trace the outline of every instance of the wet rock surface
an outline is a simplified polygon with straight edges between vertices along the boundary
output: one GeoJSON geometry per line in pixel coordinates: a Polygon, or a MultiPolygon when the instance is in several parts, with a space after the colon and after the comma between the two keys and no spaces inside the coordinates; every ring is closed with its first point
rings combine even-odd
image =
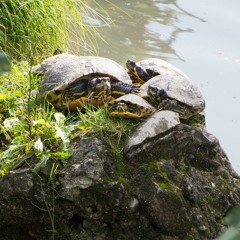
{"type": "Polygon", "coordinates": [[[240,203],[239,177],[232,169],[227,157],[215,137],[204,130],[179,123],[164,131],[157,133],[150,138],[143,139],[129,148],[125,148],[123,155],[124,172],[119,172],[117,165],[119,160],[99,139],[93,138],[73,142],[74,153],[67,165],[52,180],[44,170],[38,174],[34,174],[28,166],[8,173],[5,177],[0,179],[0,223],[1,239],[52,239],[77,240],[81,239],[88,240],[133,240],[137,239],[150,240],[186,240],[211,239],[217,236],[223,225],[222,219],[225,213],[232,207],[240,203]]]}

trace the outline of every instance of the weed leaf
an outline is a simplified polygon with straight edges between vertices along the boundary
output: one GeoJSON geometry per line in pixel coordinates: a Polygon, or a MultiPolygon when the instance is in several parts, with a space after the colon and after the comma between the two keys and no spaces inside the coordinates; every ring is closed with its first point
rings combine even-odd
{"type": "Polygon", "coordinates": [[[60,126],[63,126],[65,122],[66,118],[66,117],[61,113],[58,112],[54,114],[54,117],[56,121],[56,124],[60,126]]]}
{"type": "Polygon", "coordinates": [[[38,139],[34,144],[33,146],[35,151],[36,156],[40,156],[43,152],[43,143],[39,137],[38,139]]]}
{"type": "Polygon", "coordinates": [[[41,169],[45,167],[48,160],[49,160],[49,156],[48,153],[43,153],[40,158],[40,160],[35,166],[33,169],[33,172],[36,173],[40,171],[41,169]]]}

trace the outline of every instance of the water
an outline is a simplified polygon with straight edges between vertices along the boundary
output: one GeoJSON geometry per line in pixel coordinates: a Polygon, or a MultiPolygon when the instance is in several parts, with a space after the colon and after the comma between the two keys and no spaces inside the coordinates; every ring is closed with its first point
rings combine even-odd
{"type": "Polygon", "coordinates": [[[240,0],[193,0],[189,1],[185,0],[159,0],[119,1],[117,0],[109,2],[102,0],[92,2],[90,0],[90,5],[95,9],[103,13],[103,9],[108,13],[104,15],[112,22],[109,26],[102,20],[86,19],[87,22],[95,23],[99,32],[105,40],[98,38],[99,50],[98,55],[111,58],[122,64],[128,59],[138,60],[150,57],[158,57],[168,61],[182,70],[198,85],[204,96],[206,101],[206,118],[208,131],[216,136],[219,140],[221,145],[226,152],[235,170],[240,174],[240,151],[239,147],[240,121],[240,49],[239,45],[240,41],[240,19],[239,14],[240,4],[240,0]]]}

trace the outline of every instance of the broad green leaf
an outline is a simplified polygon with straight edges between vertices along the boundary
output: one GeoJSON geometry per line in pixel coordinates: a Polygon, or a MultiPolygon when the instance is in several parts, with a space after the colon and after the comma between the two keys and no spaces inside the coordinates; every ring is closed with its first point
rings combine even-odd
{"type": "Polygon", "coordinates": [[[56,129],[56,136],[61,138],[63,142],[64,147],[68,147],[70,142],[70,139],[68,138],[68,134],[62,130],[59,126],[56,125],[55,127],[56,129]]]}
{"type": "Polygon", "coordinates": [[[54,115],[57,125],[61,126],[64,125],[66,118],[62,113],[55,113],[54,115]]]}
{"type": "Polygon", "coordinates": [[[73,150],[71,149],[66,150],[68,151],[60,151],[52,153],[50,153],[50,155],[51,157],[59,159],[64,160],[68,158],[73,154],[73,150]]]}
{"type": "Polygon", "coordinates": [[[67,128],[69,133],[69,134],[73,132],[74,130],[78,129],[79,124],[70,124],[64,127],[67,128]]]}
{"type": "Polygon", "coordinates": [[[10,147],[0,155],[0,162],[4,160],[5,159],[7,159],[8,162],[11,162],[15,160],[16,158],[16,156],[20,155],[20,154],[23,150],[25,146],[26,145],[10,145],[10,147]]]}
{"type": "Polygon", "coordinates": [[[18,125],[19,127],[20,121],[18,118],[8,118],[4,120],[3,124],[5,128],[11,131],[11,130],[16,128],[18,125]]]}
{"type": "Polygon", "coordinates": [[[34,149],[37,156],[40,156],[38,155],[42,154],[43,150],[43,141],[42,143],[41,138],[37,138],[39,139],[34,143],[34,149]]]}
{"type": "Polygon", "coordinates": [[[23,156],[18,156],[18,157],[14,162],[11,168],[13,170],[19,167],[27,160],[31,158],[34,154],[34,152],[32,151],[30,151],[26,154],[21,155],[23,156]]]}
{"type": "Polygon", "coordinates": [[[47,162],[49,159],[49,155],[47,153],[43,153],[41,156],[40,160],[35,166],[33,170],[34,173],[36,173],[40,171],[41,169],[45,167],[47,162]]]}
{"type": "Polygon", "coordinates": [[[39,124],[40,125],[46,125],[46,121],[43,119],[38,119],[40,120],[36,120],[32,122],[33,126],[35,126],[39,124]]]}
{"type": "Polygon", "coordinates": [[[30,151],[26,153],[25,150],[25,145],[11,145],[9,148],[0,155],[0,161],[5,168],[9,170],[12,170],[22,165],[25,161],[33,156],[34,153],[31,149],[30,151]]]}
{"type": "Polygon", "coordinates": [[[19,118],[11,117],[12,118],[8,118],[4,120],[3,124],[6,129],[10,131],[10,132],[15,134],[21,132],[21,134],[27,130],[28,128],[28,126],[27,122],[20,120],[19,118]]]}
{"type": "Polygon", "coordinates": [[[76,127],[81,130],[85,130],[87,127],[84,125],[80,124],[76,127]]]}

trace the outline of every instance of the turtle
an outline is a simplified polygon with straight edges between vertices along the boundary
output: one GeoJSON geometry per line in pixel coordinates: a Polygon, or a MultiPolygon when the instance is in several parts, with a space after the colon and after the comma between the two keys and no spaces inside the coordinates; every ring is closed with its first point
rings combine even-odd
{"type": "MultiPolygon", "coordinates": [[[[150,79],[144,78],[145,83],[141,85],[139,93],[137,95],[146,100],[150,104],[158,110],[170,110],[178,113],[181,120],[188,119],[192,116],[202,113],[205,107],[205,101],[201,93],[195,84],[190,80],[186,74],[172,65],[160,59],[150,58],[152,59],[147,59],[135,64],[132,60],[128,60],[127,65],[132,66],[136,65],[135,69],[132,73],[140,79],[141,73],[143,72],[147,73],[146,69],[150,69],[153,71],[152,74],[150,79]],[[141,68],[142,65],[145,68],[141,68]]],[[[111,116],[117,115],[117,108],[114,114],[111,116]]],[[[123,108],[121,108],[121,115],[123,115],[123,108]]],[[[137,116],[142,117],[138,113],[137,116]]],[[[130,104],[130,101],[127,102],[130,104]]]]}
{"type": "Polygon", "coordinates": [[[201,93],[195,84],[191,82],[189,78],[176,72],[173,68],[171,73],[170,71],[169,74],[155,76],[142,85],[139,95],[150,103],[159,110],[169,110],[173,111],[178,112],[181,119],[187,119],[204,111],[205,105],[205,101],[201,93]]]}
{"type": "Polygon", "coordinates": [[[141,97],[135,94],[127,94],[125,95],[120,97],[112,101],[108,102],[108,106],[109,112],[110,117],[116,117],[133,118],[137,118],[146,117],[152,115],[156,110],[154,107],[141,97]]]}
{"type": "Polygon", "coordinates": [[[126,65],[128,72],[129,75],[134,83],[140,85],[144,84],[146,82],[153,77],[154,77],[158,75],[163,75],[171,73],[173,69],[174,70],[179,74],[184,76],[187,77],[183,72],[164,60],[157,58],[147,58],[149,59],[145,59],[138,62],[136,62],[132,60],[127,60],[126,65]]]}
{"type": "Polygon", "coordinates": [[[135,93],[139,91],[139,87],[133,84],[129,76],[123,67],[111,59],[95,56],[77,56],[66,53],[61,53],[48,58],[38,65],[32,68],[32,72],[38,75],[42,75],[43,77],[38,88],[37,99],[41,100],[45,98],[53,105],[57,108],[60,109],[76,110],[78,108],[82,108],[84,102],[88,101],[90,97],[95,100],[92,104],[98,106],[104,104],[105,101],[108,101],[129,93],[135,93]],[[97,84],[94,89],[94,84],[97,84]],[[97,88],[98,93],[95,92],[97,88]]]}

